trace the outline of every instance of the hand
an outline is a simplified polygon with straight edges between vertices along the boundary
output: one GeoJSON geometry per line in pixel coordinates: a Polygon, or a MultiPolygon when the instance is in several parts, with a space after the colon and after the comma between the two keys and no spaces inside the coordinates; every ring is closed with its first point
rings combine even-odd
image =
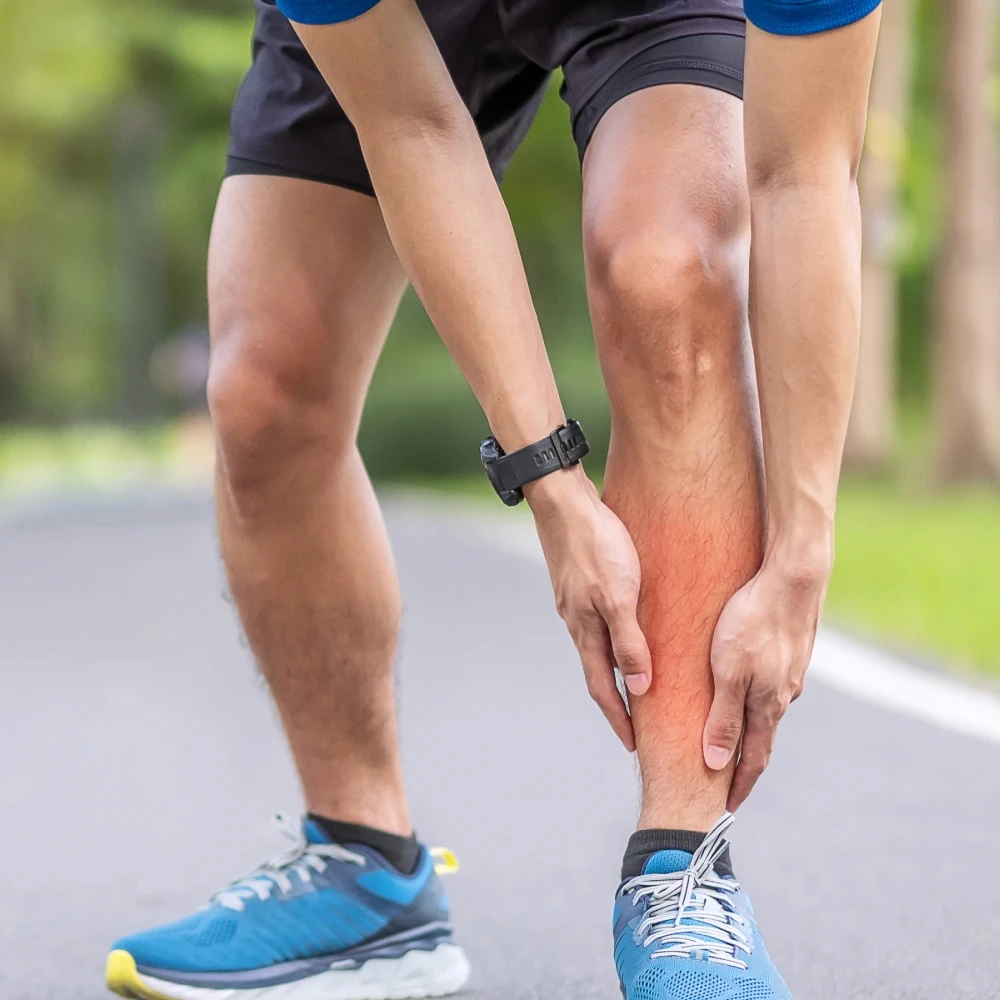
{"type": "Polygon", "coordinates": [[[769,763],[777,727],[791,702],[800,696],[818,627],[829,571],[794,572],[766,561],[760,572],[729,600],[716,626],[710,657],[715,684],[715,695],[703,737],[705,763],[714,770],[724,770],[738,751],[739,757],[731,785],[727,807],[732,812],[742,804],[769,763]]]}
{"type": "Polygon", "coordinates": [[[636,749],[631,719],[615,680],[616,665],[631,695],[643,695],[649,688],[652,677],[651,653],[637,621],[640,572],[638,557],[627,530],[609,508],[605,506],[579,466],[538,481],[526,489],[552,581],[558,613],[566,623],[582,661],[588,690],[628,751],[636,749]]]}

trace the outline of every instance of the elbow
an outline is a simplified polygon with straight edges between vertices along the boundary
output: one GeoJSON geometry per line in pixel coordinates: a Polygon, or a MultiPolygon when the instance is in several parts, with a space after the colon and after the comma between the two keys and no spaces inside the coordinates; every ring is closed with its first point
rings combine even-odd
{"type": "Polygon", "coordinates": [[[856,189],[862,150],[862,141],[849,144],[840,144],[811,149],[807,147],[793,148],[789,147],[749,152],[747,160],[747,176],[751,197],[757,199],[796,190],[821,189],[845,191],[856,189]]]}
{"type": "Polygon", "coordinates": [[[794,161],[763,165],[748,175],[752,226],[758,228],[765,218],[784,219],[788,225],[800,224],[805,217],[823,216],[829,221],[854,219],[859,213],[858,168],[852,159],[841,157],[805,163],[794,161]]]}
{"type": "Polygon", "coordinates": [[[394,143],[401,141],[433,141],[444,142],[456,139],[464,134],[471,124],[467,110],[457,94],[432,93],[426,94],[394,95],[393,99],[374,106],[352,109],[350,116],[364,146],[367,140],[394,143]]]}

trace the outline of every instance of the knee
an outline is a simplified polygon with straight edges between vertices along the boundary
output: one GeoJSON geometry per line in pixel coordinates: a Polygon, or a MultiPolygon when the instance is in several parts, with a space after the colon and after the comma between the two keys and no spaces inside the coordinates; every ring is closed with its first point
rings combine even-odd
{"type": "Polygon", "coordinates": [[[208,399],[216,434],[220,471],[236,503],[249,505],[296,466],[314,456],[328,463],[353,446],[356,430],[349,429],[350,419],[334,395],[332,374],[319,365],[305,346],[313,342],[300,325],[259,315],[233,315],[213,328],[214,346],[208,384],[208,399]]]}
{"type": "Polygon", "coordinates": [[[685,407],[721,378],[730,377],[744,349],[747,308],[748,234],[715,232],[701,222],[669,232],[658,224],[622,234],[608,228],[588,234],[587,249],[589,289],[598,348],[612,399],[642,395],[644,385],[661,402],[674,407],[685,407]]]}

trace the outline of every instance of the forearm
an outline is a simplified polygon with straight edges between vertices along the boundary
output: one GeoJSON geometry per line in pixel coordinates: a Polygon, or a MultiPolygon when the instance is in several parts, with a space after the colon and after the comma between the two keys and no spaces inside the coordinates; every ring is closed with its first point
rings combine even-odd
{"type": "Polygon", "coordinates": [[[447,127],[405,126],[388,135],[393,126],[359,127],[362,145],[392,240],[417,293],[484,410],[497,439],[509,451],[544,437],[565,419],[521,262],[512,226],[472,122],[463,110],[447,127]]]}
{"type": "Polygon", "coordinates": [[[813,4],[790,0],[747,0],[748,27],[745,66],[745,142],[751,206],[751,324],[762,422],[767,508],[767,530],[762,570],[729,601],[716,626],[712,655],[715,696],[704,736],[706,764],[719,769],[739,754],[727,805],[733,811],[746,799],[771,757],[777,724],[801,691],[819,623],[833,559],[833,524],[838,480],[854,386],[860,330],[860,216],[856,180],[864,137],[868,92],[880,19],[878,10],[859,18],[871,1],[813,4]],[[754,26],[755,16],[772,30],[754,26]]]}
{"type": "Polygon", "coordinates": [[[766,556],[803,573],[825,574],[832,560],[834,510],[847,423],[853,396],[860,323],[860,220],[856,186],[851,175],[843,170],[802,182],[766,187],[752,195],[751,309],[764,442],[768,523],[766,556]]]}
{"type": "Polygon", "coordinates": [[[474,126],[413,0],[383,0],[374,10],[344,24],[315,26],[296,24],[296,28],[357,130],[371,178],[396,252],[436,327],[479,400],[500,443],[508,452],[545,436],[565,420],[508,215],[474,126]]]}
{"type": "Polygon", "coordinates": [[[860,328],[860,269],[861,227],[856,178],[864,137],[868,91],[880,19],[878,11],[847,27],[803,37],[776,36],[749,25],[747,34],[745,135],[752,218],[751,279],[751,321],[761,409],[766,475],[768,527],[765,565],[781,565],[795,574],[815,574],[824,583],[832,561],[834,509],[847,423],[853,396],[860,328]]]}

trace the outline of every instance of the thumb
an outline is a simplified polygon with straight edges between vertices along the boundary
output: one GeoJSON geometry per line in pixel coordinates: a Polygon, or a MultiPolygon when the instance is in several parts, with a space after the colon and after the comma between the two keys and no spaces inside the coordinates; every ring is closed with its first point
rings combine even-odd
{"type": "Polygon", "coordinates": [[[703,751],[706,764],[711,770],[723,770],[728,766],[737,750],[744,726],[745,700],[747,684],[735,679],[720,680],[717,675],[714,698],[704,732],[703,741],[703,751]]]}
{"type": "Polygon", "coordinates": [[[628,690],[631,695],[640,696],[648,692],[652,679],[652,667],[651,656],[646,639],[638,624],[635,604],[630,603],[620,607],[606,618],[615,662],[628,690]]]}

